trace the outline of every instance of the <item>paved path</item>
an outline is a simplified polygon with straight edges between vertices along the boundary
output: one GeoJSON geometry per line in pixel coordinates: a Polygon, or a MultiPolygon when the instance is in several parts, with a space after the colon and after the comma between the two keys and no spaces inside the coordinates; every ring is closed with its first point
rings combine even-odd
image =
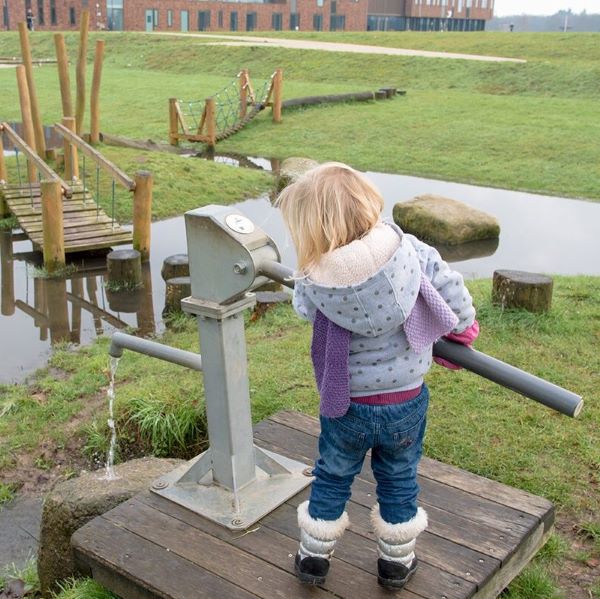
{"type": "Polygon", "coordinates": [[[219,39],[219,42],[207,42],[210,44],[236,46],[260,45],[266,47],[280,47],[294,49],[373,54],[453,59],[458,59],[493,62],[525,63],[525,60],[512,58],[443,52],[439,52],[354,44],[302,40],[247,36],[224,36],[216,34],[164,32],[149,32],[154,35],[166,35],[183,37],[212,38],[219,39]]]}
{"type": "Polygon", "coordinates": [[[42,506],[42,499],[35,497],[24,497],[4,506],[0,511],[0,571],[14,563],[19,568],[23,567],[29,558],[36,555],[38,546],[42,506]]]}

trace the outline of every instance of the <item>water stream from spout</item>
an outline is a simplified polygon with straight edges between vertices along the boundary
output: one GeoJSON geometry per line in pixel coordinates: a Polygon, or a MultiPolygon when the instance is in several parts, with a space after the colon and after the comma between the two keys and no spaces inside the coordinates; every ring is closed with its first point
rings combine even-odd
{"type": "Polygon", "coordinates": [[[114,458],[116,443],[116,429],[114,419],[115,380],[115,375],[120,358],[110,357],[110,384],[107,392],[109,407],[109,415],[107,423],[111,431],[111,436],[109,448],[107,452],[104,480],[114,480],[118,479],[114,471],[114,458]]]}

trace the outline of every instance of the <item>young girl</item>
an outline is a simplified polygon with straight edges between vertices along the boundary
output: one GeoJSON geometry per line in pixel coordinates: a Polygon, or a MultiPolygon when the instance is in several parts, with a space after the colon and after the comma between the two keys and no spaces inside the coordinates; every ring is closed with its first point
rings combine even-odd
{"type": "Polygon", "coordinates": [[[375,187],[354,169],[339,163],[327,163],[308,172],[279,195],[278,203],[296,248],[300,273],[295,285],[293,305],[299,315],[313,323],[312,358],[320,397],[321,428],[319,451],[309,500],[297,508],[301,538],[294,569],[302,583],[323,584],[336,541],[341,537],[349,522],[345,509],[354,477],[361,471],[366,452],[371,449],[371,465],[377,484],[377,502],[370,515],[378,544],[378,581],[386,587],[402,588],[418,566],[414,551],[416,538],[427,526],[427,513],[417,505],[417,465],[421,455],[429,396],[423,378],[432,363],[432,343],[443,335],[468,345],[477,335],[478,327],[472,302],[461,275],[451,270],[436,250],[380,219],[384,201],[375,187]]]}

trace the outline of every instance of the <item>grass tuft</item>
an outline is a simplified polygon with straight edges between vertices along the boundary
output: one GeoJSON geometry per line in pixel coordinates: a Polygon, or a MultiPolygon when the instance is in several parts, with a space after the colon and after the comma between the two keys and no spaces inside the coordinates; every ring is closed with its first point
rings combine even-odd
{"type": "Polygon", "coordinates": [[[107,589],[103,587],[93,579],[86,578],[82,579],[69,579],[58,585],[61,590],[53,595],[53,599],[119,599],[119,597],[107,589]]]}
{"type": "Polygon", "coordinates": [[[37,570],[37,563],[35,557],[31,556],[27,561],[24,566],[18,567],[13,563],[3,567],[0,571],[0,596],[2,595],[1,590],[12,580],[22,580],[24,584],[24,593],[28,595],[35,595],[39,592],[40,588],[39,580],[37,570]]]}
{"type": "Polygon", "coordinates": [[[516,578],[512,581],[509,588],[500,595],[501,599],[565,599],[564,596],[557,587],[554,581],[546,570],[538,564],[531,564],[516,578]]]}

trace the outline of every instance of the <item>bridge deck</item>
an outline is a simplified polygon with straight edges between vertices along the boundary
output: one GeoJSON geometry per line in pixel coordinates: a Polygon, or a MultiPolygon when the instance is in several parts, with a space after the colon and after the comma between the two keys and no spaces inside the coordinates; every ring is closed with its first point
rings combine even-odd
{"type": "MultiPolygon", "coordinates": [[[[132,232],[125,229],[118,223],[113,221],[96,203],[89,191],[80,186],[74,186],[72,198],[63,197],[64,243],[66,253],[92,250],[132,243],[132,232]]],[[[43,233],[40,188],[39,184],[25,185],[8,185],[0,189],[12,214],[17,218],[19,225],[36,247],[43,247],[43,233]]]]}
{"type": "MultiPolygon", "coordinates": [[[[429,459],[424,459],[420,467],[421,503],[428,512],[430,524],[418,541],[419,570],[401,593],[391,593],[379,588],[376,577],[376,550],[369,522],[369,511],[375,500],[375,485],[368,464],[354,483],[352,498],[348,506],[351,526],[337,546],[327,583],[321,588],[306,588],[298,583],[293,573],[293,559],[297,546],[296,506],[307,497],[308,490],[298,494],[244,533],[234,533],[150,492],[143,493],[90,522],[75,533],[72,542],[77,560],[82,570],[125,599],[155,598],[188,599],[223,597],[238,598],[387,598],[397,596],[408,599],[433,599],[494,598],[512,580],[543,544],[552,530],[554,517],[553,507],[547,500],[429,459]]],[[[292,412],[281,412],[255,426],[255,441],[258,445],[309,463],[315,458],[319,425],[318,420],[292,412]]]]}

